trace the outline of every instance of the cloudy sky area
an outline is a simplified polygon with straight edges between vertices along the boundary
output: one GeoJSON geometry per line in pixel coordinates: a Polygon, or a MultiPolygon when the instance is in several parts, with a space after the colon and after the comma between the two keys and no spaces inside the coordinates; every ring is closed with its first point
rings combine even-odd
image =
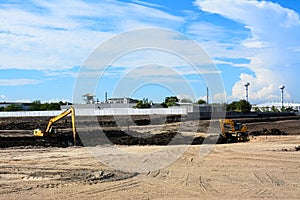
{"type": "MultiPolygon", "coordinates": [[[[190,67],[186,65],[186,61],[162,51],[136,51],[115,60],[100,78],[97,90],[91,89],[100,100],[104,100],[104,92],[108,92],[109,97],[128,96],[141,99],[147,97],[151,100],[161,102],[165,96],[175,93],[181,98],[203,98],[206,94],[206,82],[204,74],[211,73],[219,74],[222,79],[227,100],[220,98],[220,93],[211,93],[211,99],[216,102],[237,100],[245,98],[245,83],[250,81],[249,92],[249,100],[253,103],[261,103],[269,101],[280,101],[280,85],[285,84],[285,100],[291,102],[300,102],[299,80],[300,52],[300,1],[288,0],[259,1],[233,0],[196,0],[180,1],[166,0],[80,1],[63,0],[55,1],[0,1],[0,101],[32,101],[38,99],[45,101],[67,100],[72,102],[74,87],[80,67],[97,47],[109,39],[125,32],[139,28],[155,27],[173,30],[190,38],[195,41],[206,51],[217,67],[208,72],[204,70],[199,74],[190,67]],[[124,88],[127,82],[138,77],[140,81],[135,90],[128,93],[118,93],[120,83],[124,88]],[[191,90],[185,88],[187,82],[191,90]]],[[[138,36],[146,39],[152,36],[138,36]]]]}

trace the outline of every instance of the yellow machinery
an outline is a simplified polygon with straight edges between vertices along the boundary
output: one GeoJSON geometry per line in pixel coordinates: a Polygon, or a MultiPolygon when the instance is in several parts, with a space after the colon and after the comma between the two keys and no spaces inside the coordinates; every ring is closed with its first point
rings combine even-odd
{"type": "Polygon", "coordinates": [[[75,117],[75,111],[73,107],[71,105],[71,107],[63,112],[57,116],[54,117],[49,120],[47,127],[45,131],[41,131],[40,129],[35,129],[34,132],[34,136],[43,137],[55,137],[56,135],[52,133],[52,127],[54,123],[71,114],[72,124],[72,128],[74,144],[75,144],[76,140],[76,134],[75,117]]]}
{"type": "Polygon", "coordinates": [[[244,142],[249,141],[249,137],[248,133],[247,126],[230,119],[220,119],[220,122],[221,134],[223,138],[224,139],[228,142],[244,142]]]}

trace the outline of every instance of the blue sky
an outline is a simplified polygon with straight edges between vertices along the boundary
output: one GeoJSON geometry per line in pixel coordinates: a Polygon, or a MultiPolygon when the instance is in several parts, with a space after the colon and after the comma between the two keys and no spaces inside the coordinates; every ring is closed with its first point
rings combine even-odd
{"type": "MultiPolygon", "coordinates": [[[[184,1],[164,0],[82,1],[61,0],[57,1],[0,1],[0,101],[32,101],[38,99],[44,101],[73,101],[73,94],[78,73],[83,65],[95,49],[109,39],[125,32],[141,28],[154,27],[173,30],[197,42],[206,52],[216,66],[215,73],[219,74],[222,79],[224,90],[209,95],[212,102],[228,102],[245,98],[245,83],[249,81],[249,99],[251,103],[261,103],[269,101],[280,101],[280,85],[285,84],[285,100],[291,102],[300,102],[299,79],[300,53],[300,1],[288,0],[267,1],[225,0],[188,0],[184,1]],[[225,94],[227,99],[220,98],[225,94]]],[[[206,93],[206,86],[205,75],[188,70],[183,62],[161,52],[152,52],[144,51],[141,55],[137,52],[114,61],[100,78],[96,90],[92,87],[90,92],[95,94],[100,101],[104,100],[104,93],[108,92],[109,97],[129,96],[140,99],[147,98],[156,102],[160,102],[167,96],[176,94],[180,98],[205,99],[206,93]],[[138,84],[134,90],[128,91],[118,89],[119,85],[125,86],[132,76],[140,78],[138,84]],[[138,62],[141,57],[148,66],[141,67],[138,62]],[[151,66],[158,63],[164,63],[164,66],[151,66]],[[184,87],[185,83],[189,85],[189,90],[184,87]]]]}

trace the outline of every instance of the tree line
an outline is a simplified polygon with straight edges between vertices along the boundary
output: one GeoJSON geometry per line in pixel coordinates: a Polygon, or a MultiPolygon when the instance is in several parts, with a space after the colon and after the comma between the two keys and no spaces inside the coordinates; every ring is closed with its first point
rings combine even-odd
{"type": "MultiPolygon", "coordinates": [[[[248,113],[251,111],[252,105],[248,102],[245,100],[241,100],[239,101],[234,101],[231,103],[226,105],[226,110],[229,111],[234,111],[239,112],[248,113]]],[[[174,96],[169,96],[171,97],[165,97],[165,101],[160,104],[161,107],[166,108],[170,107],[175,106],[179,103],[179,101],[182,103],[187,103],[202,104],[206,104],[206,101],[201,99],[200,99],[196,102],[192,102],[192,100],[188,99],[184,99],[180,100],[178,97],[174,96]]],[[[152,104],[152,101],[147,100],[149,99],[144,99],[139,101],[138,101],[135,107],[138,108],[151,108],[152,104]]]]}
{"type": "Polygon", "coordinates": [[[60,106],[69,104],[68,102],[64,102],[60,101],[61,102],[42,103],[41,102],[40,100],[35,100],[29,104],[28,108],[26,108],[21,104],[11,104],[5,107],[0,107],[0,112],[3,111],[26,111],[24,110],[33,111],[39,111],[56,110],[60,110],[60,106]]]}
{"type": "MultiPolygon", "coordinates": [[[[181,99],[181,101],[178,97],[174,96],[169,96],[171,97],[165,97],[165,100],[161,103],[158,105],[163,108],[173,107],[171,106],[176,106],[179,102],[180,101],[182,103],[193,103],[192,100],[188,99],[181,99]]],[[[136,105],[135,108],[141,108],[139,109],[147,108],[151,108],[153,104],[153,102],[147,98],[142,99],[144,100],[139,100],[136,105]]],[[[194,103],[199,104],[204,104],[207,102],[201,99],[194,103]]]]}
{"type": "MultiPolygon", "coordinates": [[[[23,108],[25,107],[20,104],[11,104],[5,107],[0,107],[0,112],[7,111],[23,111],[25,110],[34,111],[60,110],[61,105],[66,105],[71,103],[59,101],[60,102],[45,103],[41,103],[41,101],[39,100],[35,100],[29,104],[28,108],[23,108]]],[[[226,104],[226,111],[231,112],[238,112],[247,113],[251,112],[252,106],[250,103],[245,100],[240,100],[238,101],[234,101],[228,104],[226,104]]],[[[179,103],[179,101],[183,103],[206,104],[206,101],[201,99],[195,102],[193,102],[189,99],[184,99],[180,100],[175,96],[169,96],[171,97],[166,97],[164,101],[160,105],[160,107],[166,108],[170,107],[175,106],[179,103]]],[[[291,107],[278,109],[276,107],[272,106],[270,109],[269,107],[263,108],[254,108],[255,112],[290,112],[294,110],[291,107]]],[[[144,99],[139,101],[138,101],[135,107],[136,108],[141,108],[139,109],[147,108],[151,108],[153,104],[153,102],[147,98],[144,99]]]]}

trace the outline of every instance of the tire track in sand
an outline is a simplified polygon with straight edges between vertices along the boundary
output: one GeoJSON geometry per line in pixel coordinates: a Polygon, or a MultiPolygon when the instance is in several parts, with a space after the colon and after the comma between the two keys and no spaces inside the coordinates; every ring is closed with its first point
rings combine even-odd
{"type": "Polygon", "coordinates": [[[204,192],[212,192],[210,191],[214,192],[218,192],[217,190],[212,187],[210,183],[208,183],[207,178],[206,180],[203,176],[199,176],[199,186],[203,193],[204,192]]]}
{"type": "Polygon", "coordinates": [[[124,191],[129,189],[137,187],[140,185],[140,181],[135,180],[132,180],[124,182],[123,181],[119,183],[112,185],[107,186],[101,185],[101,188],[94,189],[90,189],[83,191],[77,191],[79,192],[76,194],[74,194],[74,196],[78,196],[78,193],[81,195],[96,195],[102,193],[107,192],[111,193],[112,192],[124,191]]]}
{"type": "Polygon", "coordinates": [[[286,182],[273,175],[271,175],[267,173],[259,173],[255,172],[251,174],[255,177],[256,183],[257,181],[260,186],[260,188],[248,189],[240,194],[245,195],[252,197],[265,197],[263,198],[269,197],[273,197],[280,191],[280,187],[284,186],[285,183],[286,182]]]}

